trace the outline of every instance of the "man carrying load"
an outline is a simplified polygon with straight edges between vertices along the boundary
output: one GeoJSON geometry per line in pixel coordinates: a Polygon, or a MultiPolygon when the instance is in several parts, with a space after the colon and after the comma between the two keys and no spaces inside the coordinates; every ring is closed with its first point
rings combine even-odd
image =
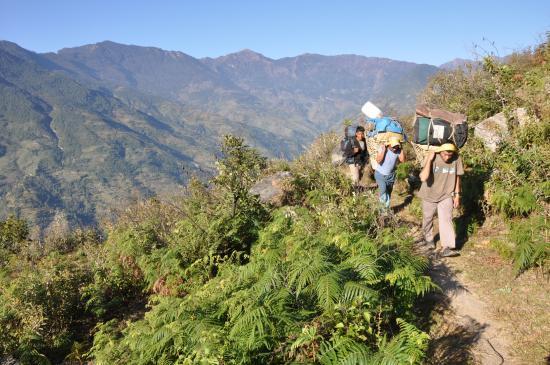
{"type": "Polygon", "coordinates": [[[424,162],[420,177],[422,184],[418,195],[422,200],[423,219],[422,226],[425,242],[428,247],[435,248],[433,233],[433,221],[436,210],[439,220],[439,232],[443,249],[440,256],[447,257],[456,256],[460,254],[456,251],[456,239],[452,219],[453,208],[458,208],[460,203],[461,183],[461,177],[464,173],[462,160],[458,154],[456,146],[451,143],[445,143],[435,150],[430,152],[424,162]]]}
{"type": "Polygon", "coordinates": [[[405,156],[399,138],[392,135],[385,144],[381,145],[377,153],[376,158],[377,165],[375,168],[374,176],[379,188],[380,198],[381,203],[388,209],[390,206],[390,199],[396,176],[395,170],[398,163],[401,162],[405,162],[405,156]]]}

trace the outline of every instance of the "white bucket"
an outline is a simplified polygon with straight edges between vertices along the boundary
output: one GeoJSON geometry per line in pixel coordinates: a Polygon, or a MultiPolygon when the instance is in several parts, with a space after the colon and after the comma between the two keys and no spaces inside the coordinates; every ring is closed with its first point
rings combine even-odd
{"type": "Polygon", "coordinates": [[[366,115],[369,118],[381,118],[382,116],[382,111],[372,103],[368,100],[363,106],[361,109],[362,113],[366,115]]]}

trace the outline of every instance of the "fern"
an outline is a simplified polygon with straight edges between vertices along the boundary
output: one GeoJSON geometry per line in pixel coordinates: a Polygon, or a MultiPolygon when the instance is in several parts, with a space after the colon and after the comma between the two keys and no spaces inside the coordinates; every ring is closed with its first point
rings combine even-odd
{"type": "Polygon", "coordinates": [[[336,337],[330,342],[324,342],[321,344],[318,361],[323,365],[354,365],[371,363],[371,351],[363,345],[345,337],[336,337]]]}
{"type": "Polygon", "coordinates": [[[540,216],[533,216],[528,219],[519,221],[511,225],[510,238],[515,245],[513,256],[516,272],[519,273],[531,267],[537,266],[544,267],[547,265],[550,254],[550,242],[548,234],[548,226],[544,217],[540,216]]]}
{"type": "Polygon", "coordinates": [[[327,313],[334,309],[334,306],[338,299],[342,291],[341,282],[342,279],[340,275],[336,270],[332,272],[324,275],[317,279],[316,292],[319,304],[327,313]]]}
{"type": "Polygon", "coordinates": [[[296,260],[291,263],[288,279],[288,282],[290,286],[295,288],[296,295],[299,296],[304,289],[311,288],[322,274],[329,272],[333,269],[333,266],[321,252],[317,251],[313,251],[305,257],[302,257],[301,260],[296,260]]]}
{"type": "Polygon", "coordinates": [[[341,299],[343,303],[350,304],[356,300],[359,299],[363,301],[372,300],[377,300],[379,296],[379,292],[375,290],[360,282],[353,281],[349,281],[345,283],[344,288],[342,292],[341,299]]]}
{"type": "Polygon", "coordinates": [[[537,209],[537,201],[535,196],[532,192],[531,188],[527,186],[522,186],[515,191],[512,199],[510,209],[514,214],[519,215],[526,215],[533,211],[537,209]]]}
{"type": "Polygon", "coordinates": [[[379,343],[379,351],[372,359],[372,363],[383,365],[417,364],[421,364],[428,346],[429,335],[419,330],[414,326],[401,319],[396,319],[400,329],[400,333],[389,342],[384,336],[379,343]]]}

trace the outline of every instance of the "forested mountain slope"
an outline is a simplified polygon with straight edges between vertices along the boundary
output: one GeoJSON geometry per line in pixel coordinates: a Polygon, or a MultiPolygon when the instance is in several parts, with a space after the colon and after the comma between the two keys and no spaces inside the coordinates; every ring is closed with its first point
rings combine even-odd
{"type": "Polygon", "coordinates": [[[211,174],[221,136],[228,133],[242,136],[268,157],[289,158],[297,155],[321,132],[341,122],[342,118],[356,115],[360,105],[369,97],[379,98],[393,105],[408,106],[436,67],[366,57],[305,55],[281,60],[271,60],[248,50],[216,59],[196,59],[183,53],[107,42],[62,50],[57,53],[38,54],[4,40],[0,45],[0,122],[4,131],[0,139],[0,215],[16,214],[31,220],[43,231],[53,222],[72,226],[94,224],[114,206],[122,207],[134,198],[177,193],[191,173],[211,174]],[[390,89],[400,90],[396,95],[385,93],[390,89]]]}

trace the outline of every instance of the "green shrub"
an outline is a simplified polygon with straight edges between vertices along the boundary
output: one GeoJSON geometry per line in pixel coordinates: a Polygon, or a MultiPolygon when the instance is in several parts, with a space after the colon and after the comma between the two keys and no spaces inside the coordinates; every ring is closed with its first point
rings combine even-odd
{"type": "Polygon", "coordinates": [[[407,162],[403,163],[397,164],[396,175],[397,180],[402,181],[406,180],[413,169],[414,165],[410,162],[407,162]]]}
{"type": "MultiPolygon", "coordinates": [[[[118,326],[103,327],[96,337],[92,351],[97,363],[192,363],[230,361],[241,363],[291,362],[297,359],[327,363],[341,357],[373,358],[373,356],[394,357],[416,363],[422,359],[428,337],[398,317],[414,319],[412,309],[415,298],[433,289],[431,281],[421,274],[427,262],[411,255],[411,242],[403,239],[403,232],[369,230],[370,234],[365,236],[363,223],[348,222],[350,215],[341,214],[357,202],[348,202],[342,207],[328,207],[323,213],[302,208],[282,208],[275,212],[272,220],[260,233],[259,239],[252,249],[249,262],[241,267],[229,262],[220,265],[218,274],[183,298],[165,297],[158,302],[142,321],[131,323],[125,330],[112,330],[118,326]],[[402,325],[401,335],[390,341],[389,336],[402,325]],[[346,343],[348,347],[344,350],[340,343],[346,343]]],[[[349,199],[360,201],[358,196],[349,199]]]]}
{"type": "Polygon", "coordinates": [[[84,306],[80,299],[81,289],[88,283],[92,281],[92,273],[85,263],[85,259],[80,257],[67,257],[56,255],[52,255],[42,259],[38,267],[28,266],[20,269],[16,277],[2,283],[0,291],[0,327],[9,330],[0,332],[0,353],[16,355],[24,364],[47,363],[47,359],[59,363],[70,350],[74,340],[81,339],[87,335],[77,330],[76,323],[86,317],[84,306]]]}
{"type": "Polygon", "coordinates": [[[29,234],[29,229],[26,221],[10,216],[4,221],[0,221],[0,249],[7,250],[13,252],[17,251],[19,244],[25,240],[26,240],[29,234]]]}
{"type": "Polygon", "coordinates": [[[516,271],[519,273],[529,268],[537,266],[542,268],[547,271],[548,269],[548,261],[550,257],[550,247],[549,228],[547,218],[540,216],[532,216],[532,217],[514,222],[511,226],[509,237],[511,241],[515,244],[513,255],[516,271]]]}
{"type": "Polygon", "coordinates": [[[512,260],[513,258],[515,247],[514,243],[507,240],[499,239],[492,239],[489,243],[490,247],[494,249],[498,252],[500,256],[504,257],[504,258],[512,260]]]}
{"type": "MultiPolygon", "coordinates": [[[[334,133],[328,133],[322,135],[297,159],[292,164],[290,170],[293,176],[290,189],[292,195],[290,198],[290,204],[303,204],[308,198],[311,203],[314,194],[324,201],[338,201],[341,197],[349,195],[352,191],[352,181],[338,169],[333,166],[331,162],[331,153],[338,143],[338,136],[334,133]],[[308,193],[314,191],[313,195],[308,193]]],[[[315,202],[322,203],[318,198],[315,202]]]]}
{"type": "Polygon", "coordinates": [[[0,333],[0,354],[14,354],[22,363],[59,362],[65,358],[85,362],[84,352],[91,345],[87,358],[97,364],[204,363],[267,363],[364,361],[421,363],[429,337],[414,326],[416,319],[413,309],[415,300],[436,287],[424,273],[427,261],[412,254],[412,242],[405,229],[377,227],[377,197],[353,192],[350,181],[330,164],[329,155],[336,142],[335,135],[323,135],[301,158],[284,167],[292,172],[293,206],[271,211],[247,192],[265,167],[265,160],[237,138],[226,137],[222,157],[218,162],[219,174],[209,187],[194,178],[187,187],[185,198],[164,202],[154,199],[131,206],[116,223],[106,226],[106,241],[91,233],[79,232],[52,240],[42,254],[22,267],[10,256],[8,269],[2,273],[0,291],[0,325],[11,330],[0,333]],[[94,326],[93,344],[87,342],[94,326]]]}

